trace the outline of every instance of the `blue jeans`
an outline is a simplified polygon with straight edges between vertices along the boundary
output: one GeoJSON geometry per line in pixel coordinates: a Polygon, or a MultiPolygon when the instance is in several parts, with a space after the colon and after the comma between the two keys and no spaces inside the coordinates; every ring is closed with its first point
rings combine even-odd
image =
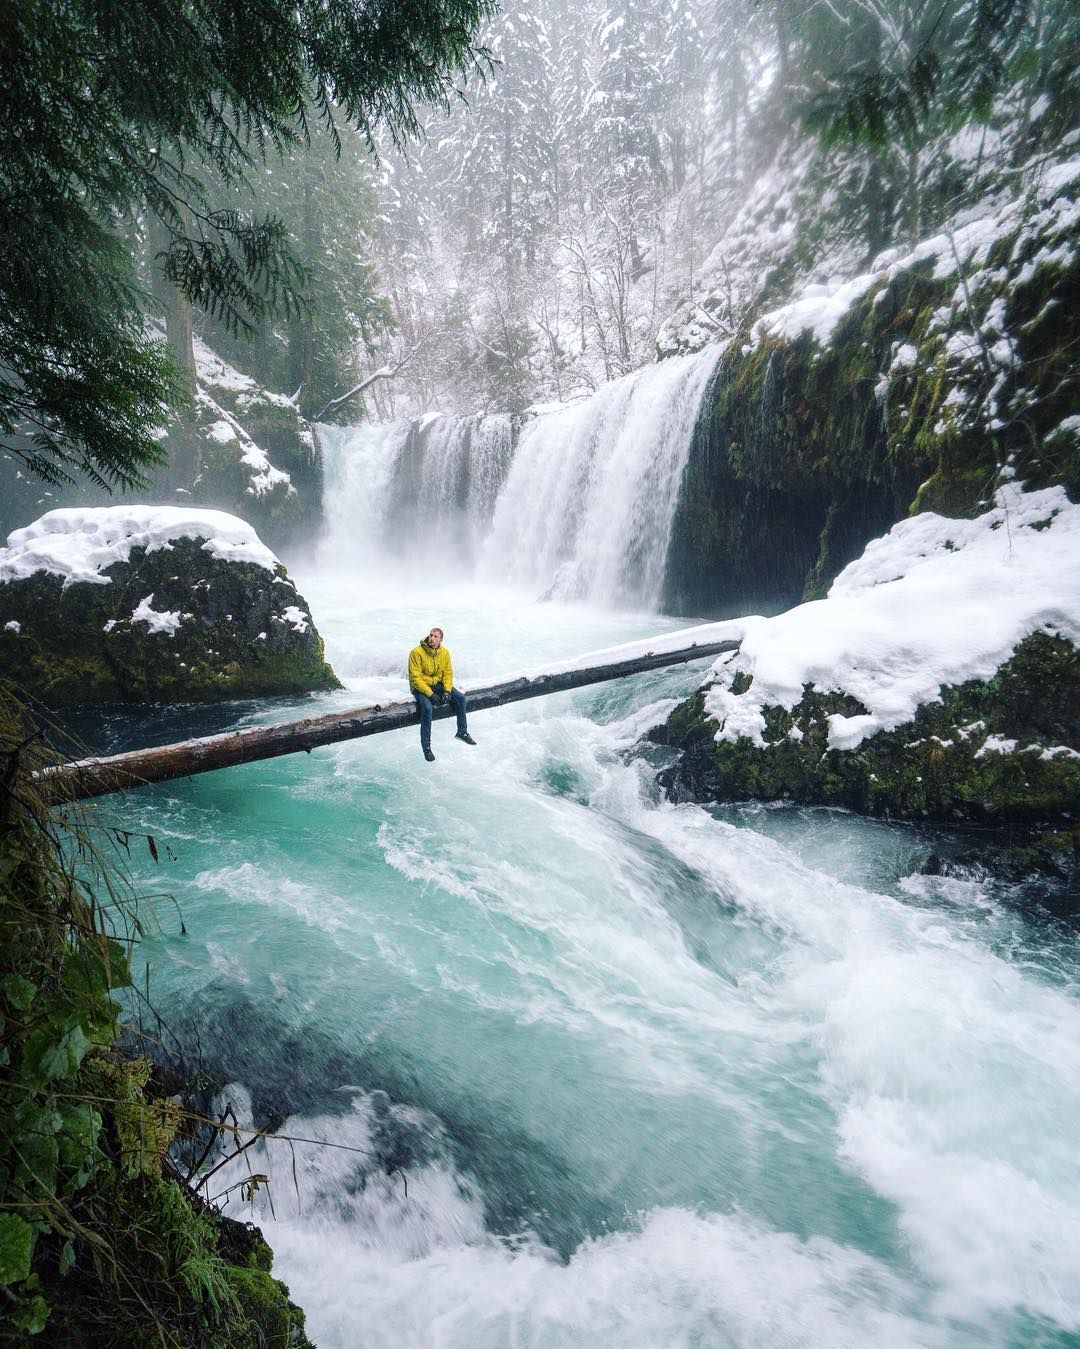
{"type": "MultiPolygon", "coordinates": [[[[432,699],[414,689],[414,697],[420,713],[420,739],[423,750],[430,748],[433,711],[432,699]]],[[[449,700],[456,714],[457,724],[457,734],[462,735],[467,733],[466,707],[466,698],[463,692],[452,687],[449,693],[449,700]]],[[[437,693],[442,691],[442,684],[436,684],[432,690],[437,693]]]]}

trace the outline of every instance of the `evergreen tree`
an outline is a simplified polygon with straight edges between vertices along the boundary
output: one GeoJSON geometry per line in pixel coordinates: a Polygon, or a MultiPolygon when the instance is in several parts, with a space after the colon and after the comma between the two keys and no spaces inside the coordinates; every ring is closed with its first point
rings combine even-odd
{"type": "Polygon", "coordinates": [[[602,12],[596,30],[599,64],[589,101],[596,160],[601,183],[611,195],[630,193],[656,198],[665,180],[657,125],[662,117],[664,84],[659,51],[662,28],[654,7],[641,0],[624,0],[620,7],[602,12]]]}
{"type": "Polygon", "coordinates": [[[372,260],[375,208],[370,159],[361,137],[347,126],[336,136],[324,125],[313,125],[308,142],[271,157],[250,185],[230,194],[234,209],[246,208],[281,221],[290,251],[304,272],[303,302],[286,315],[262,320],[252,339],[205,313],[200,326],[209,344],[269,388],[298,394],[302,413],[312,417],[356,378],[358,354],[372,351],[376,339],[392,327],[390,306],[379,294],[372,260]]]}
{"type": "Polygon", "coordinates": [[[0,435],[30,434],[33,449],[12,446],[38,472],[57,479],[80,469],[99,481],[133,485],[160,456],[152,431],[182,386],[174,361],[144,330],[134,266],[121,231],[124,222],[145,212],[165,230],[160,265],[180,292],[234,330],[249,330],[275,312],[300,310],[304,272],[289,248],[282,220],[214,204],[198,166],[209,163],[224,182],[236,185],[277,151],[303,143],[320,123],[332,138],[334,110],[370,140],[381,126],[398,141],[417,131],[412,99],[449,100],[451,73],[469,71],[476,59],[471,34],[495,0],[428,0],[421,6],[386,0],[267,0],[254,5],[228,0],[162,0],[150,10],[139,0],[24,0],[4,6],[0,22],[6,69],[0,92],[0,242],[5,258],[0,290],[0,435]]]}
{"type": "Polygon", "coordinates": [[[624,0],[620,7],[602,13],[597,26],[598,69],[587,107],[591,116],[594,161],[597,169],[597,200],[620,242],[624,239],[629,253],[629,279],[633,283],[646,268],[639,241],[644,230],[649,228],[666,180],[658,131],[663,105],[664,83],[659,53],[661,26],[654,8],[643,0],[624,0]]]}

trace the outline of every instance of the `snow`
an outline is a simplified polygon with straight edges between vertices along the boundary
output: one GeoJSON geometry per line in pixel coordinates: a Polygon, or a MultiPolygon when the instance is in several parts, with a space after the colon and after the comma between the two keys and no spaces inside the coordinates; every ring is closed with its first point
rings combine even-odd
{"type": "Polygon", "coordinates": [[[253,471],[249,476],[248,494],[259,496],[281,485],[293,492],[290,475],[272,465],[266,453],[254,442],[241,425],[207,390],[218,390],[228,394],[238,408],[248,408],[257,403],[268,403],[283,407],[294,407],[290,397],[260,389],[252,378],[242,374],[219,357],[197,336],[194,340],[196,372],[200,386],[195,400],[210,420],[203,433],[209,439],[219,444],[239,443],[241,461],[253,471]]]}
{"type": "Polygon", "coordinates": [[[181,611],[155,611],[151,607],[154,596],[153,592],[142,599],[132,614],[132,622],[146,622],[150,633],[165,633],[171,635],[178,629],[182,616],[181,611]]]}
{"type": "Polygon", "coordinates": [[[802,297],[763,316],[754,327],[753,333],[760,343],[765,334],[791,341],[809,330],[820,347],[828,345],[835,328],[855,304],[879,278],[872,274],[865,274],[848,281],[837,283],[811,285],[805,288],[802,297]]]}
{"type": "MultiPolygon", "coordinates": [[[[849,280],[837,279],[805,286],[799,297],[765,314],[752,328],[752,338],[759,346],[769,336],[791,341],[809,332],[820,347],[828,346],[839,323],[871,289],[884,287],[899,274],[923,262],[932,261],[935,280],[959,273],[966,275],[969,288],[977,283],[971,272],[984,266],[995,244],[1020,229],[1014,248],[1014,257],[1030,238],[1048,234],[1061,235],[1063,243],[1046,247],[1024,264],[1012,285],[1029,282],[1042,266],[1070,264],[1075,254],[1067,239],[1080,223],[1080,203],[1076,199],[1075,184],[1080,175],[1080,158],[1046,169],[1036,189],[1044,208],[1030,215],[1030,202],[1026,194],[920,242],[906,254],[894,247],[876,257],[869,271],[849,280]]],[[[952,317],[949,309],[941,311],[942,327],[947,327],[952,317]]]]}
{"type": "Polygon", "coordinates": [[[250,494],[261,495],[279,485],[283,485],[293,492],[290,475],[285,471],[277,469],[271,464],[267,455],[255,443],[245,436],[240,456],[243,463],[256,470],[250,477],[250,486],[247,490],[250,494]]]}
{"type": "Polygon", "coordinates": [[[992,754],[1009,754],[1015,752],[1020,744],[1017,740],[990,734],[976,753],[975,758],[985,758],[992,754]]]}
{"type": "Polygon", "coordinates": [[[1029,121],[1033,123],[1039,120],[1049,109],[1053,105],[1050,97],[1045,93],[1039,95],[1035,102],[1032,106],[1029,115],[1029,121]]]}
{"type": "Polygon", "coordinates": [[[291,624],[297,633],[305,633],[308,629],[308,615],[296,605],[285,607],[280,619],[291,624]]]}
{"type": "Polygon", "coordinates": [[[225,420],[220,420],[210,425],[206,431],[206,435],[219,443],[228,443],[238,438],[236,429],[225,420]]]}
{"type": "Polygon", "coordinates": [[[838,575],[826,599],[804,604],[774,618],[741,619],[742,645],[736,668],[753,677],[748,691],[738,696],[731,692],[732,658],[717,661],[706,697],[706,712],[721,724],[717,739],[734,741],[742,735],[763,746],[764,707],[775,704],[791,710],[802,698],[805,686],[849,694],[866,708],[864,715],[830,717],[830,747],[851,749],[876,732],[891,730],[911,720],[920,704],[938,702],[943,686],[992,677],[1023,638],[1041,629],[1080,642],[1080,510],[1059,486],[1029,493],[1012,483],[998,490],[993,508],[974,520],[951,519],[927,512],[901,522],[838,575]]]}
{"type": "Polygon", "coordinates": [[[640,639],[583,654],[560,669],[578,669],[638,658],[651,654],[658,655],[694,646],[729,641],[741,641],[748,625],[762,620],[745,618],[696,625],[692,627],[669,632],[645,639],[640,639]]]}
{"type": "Polygon", "coordinates": [[[211,386],[237,393],[253,391],[257,386],[255,380],[239,372],[216,355],[199,337],[195,336],[193,340],[193,352],[195,360],[197,378],[200,384],[211,386]]]}
{"type": "Polygon", "coordinates": [[[1055,196],[1080,179],[1080,159],[1074,159],[1049,167],[1043,172],[1039,186],[1040,192],[1044,199],[1048,197],[1055,196]]]}
{"type": "Polygon", "coordinates": [[[1029,283],[1042,267],[1051,266],[1070,267],[1075,257],[1074,249],[1067,243],[1062,243],[1054,247],[1045,247],[1024,263],[1016,279],[1015,285],[1023,285],[1029,283]]]}
{"type": "Polygon", "coordinates": [[[103,571],[115,562],[127,561],[133,548],[142,547],[151,552],[169,548],[172,541],[184,538],[204,538],[203,549],[219,560],[253,563],[271,570],[278,564],[275,555],[262,543],[251,525],[235,516],[217,510],[131,504],[106,507],[76,507],[51,510],[30,525],[12,532],[0,554],[0,581],[22,580],[40,571],[62,576],[65,587],[75,582],[110,583],[103,571]]]}
{"type": "Polygon", "coordinates": [[[236,419],[218,405],[211,396],[200,390],[196,395],[196,401],[206,412],[208,416],[216,418],[203,430],[206,437],[220,444],[238,443],[241,462],[254,471],[249,476],[248,495],[261,495],[280,485],[285,487],[287,491],[294,491],[289,474],[273,466],[265,452],[255,443],[236,419]]]}

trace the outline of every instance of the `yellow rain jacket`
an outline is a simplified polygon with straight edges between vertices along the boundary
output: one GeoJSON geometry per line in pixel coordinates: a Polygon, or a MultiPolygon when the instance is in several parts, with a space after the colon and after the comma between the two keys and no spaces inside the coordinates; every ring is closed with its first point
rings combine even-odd
{"type": "Polygon", "coordinates": [[[446,647],[432,648],[425,639],[410,651],[408,665],[408,673],[410,690],[431,697],[434,683],[442,682],[444,692],[449,693],[453,686],[453,674],[450,654],[446,647]]]}

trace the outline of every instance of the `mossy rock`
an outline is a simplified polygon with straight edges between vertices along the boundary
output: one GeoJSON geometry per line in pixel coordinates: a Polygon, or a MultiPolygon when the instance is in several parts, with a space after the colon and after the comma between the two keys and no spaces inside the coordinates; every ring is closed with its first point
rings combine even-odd
{"type": "Polygon", "coordinates": [[[136,546],[127,561],[114,563],[102,572],[108,583],[75,582],[65,588],[59,576],[40,571],[25,580],[0,582],[0,670],[27,694],[53,707],[100,703],[197,702],[304,693],[341,687],[324,657],[323,645],[306,603],[279,563],[274,570],[252,563],[221,560],[203,549],[203,539],[179,538],[167,549],[148,552],[136,546]],[[154,630],[134,613],[149,596],[154,615],[178,615],[174,631],[154,630]]]}
{"type": "Polygon", "coordinates": [[[771,613],[825,593],[833,578],[874,539],[910,513],[927,510],[966,518],[983,510],[1004,473],[1034,489],[1061,483],[1075,501],[1080,493],[1080,434],[1073,421],[1080,402],[1080,366],[1069,356],[1077,344],[1080,309],[1080,254],[1070,245],[1068,211],[1059,216],[1033,199],[1009,221],[986,259],[964,268],[964,281],[928,256],[873,278],[822,347],[808,331],[791,340],[760,332],[760,311],[749,314],[722,357],[701,409],[671,533],[664,606],[671,612],[717,616],[751,612],[771,613]],[[989,352],[1007,337],[1008,358],[992,364],[989,352]],[[968,346],[950,344],[949,335],[966,336],[968,346]]]}
{"type": "Polygon", "coordinates": [[[733,742],[715,740],[719,725],[707,716],[702,692],[678,707],[652,737],[681,749],[680,759],[660,776],[673,799],[702,801],[787,800],[798,803],[840,806],[870,815],[944,822],[980,821],[1021,823],[1060,836],[1059,855],[1068,855],[1080,800],[1080,654],[1070,641],[1042,632],[1026,638],[990,681],[974,680],[942,690],[940,701],[920,707],[912,721],[892,731],[876,733],[851,750],[830,749],[828,717],[862,715],[867,709],[849,695],[807,687],[794,708],[766,706],[764,746],[743,737],[733,742]]]}

